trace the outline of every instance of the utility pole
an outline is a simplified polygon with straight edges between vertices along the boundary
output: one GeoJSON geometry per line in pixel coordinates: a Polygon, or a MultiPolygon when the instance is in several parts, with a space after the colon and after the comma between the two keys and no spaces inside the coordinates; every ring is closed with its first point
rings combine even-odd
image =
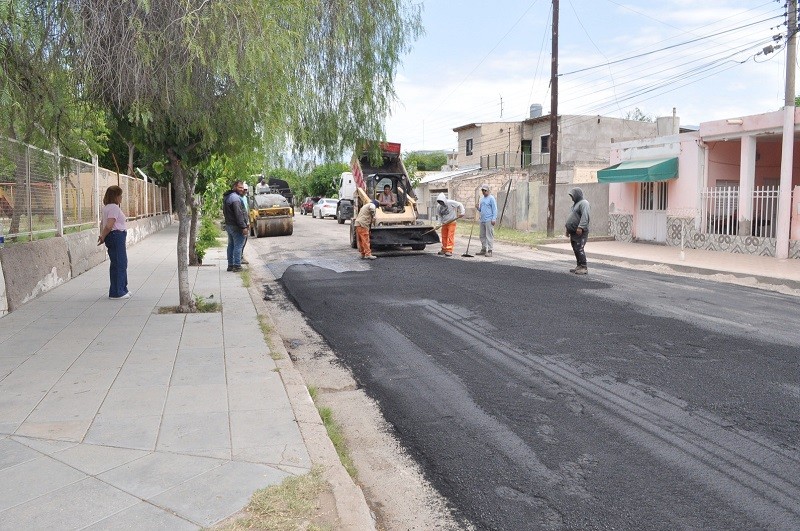
{"type": "Polygon", "coordinates": [[[797,0],[789,0],[788,5],[788,35],[785,90],[785,106],[794,107],[795,105],[796,49],[797,17],[797,8],[798,4],[797,0]]]}
{"type": "Polygon", "coordinates": [[[788,0],[788,35],[786,62],[786,74],[783,133],[781,156],[780,183],[780,192],[778,203],[775,258],[784,259],[788,258],[788,252],[790,232],[792,184],[793,178],[793,162],[795,119],[795,86],[796,58],[797,8],[797,0],[788,0]]]}
{"type": "Polygon", "coordinates": [[[549,167],[548,190],[548,205],[547,234],[549,238],[554,236],[555,207],[556,175],[558,152],[558,53],[559,2],[559,1],[560,0],[552,0],[552,40],[551,63],[551,105],[550,128],[549,167]]]}

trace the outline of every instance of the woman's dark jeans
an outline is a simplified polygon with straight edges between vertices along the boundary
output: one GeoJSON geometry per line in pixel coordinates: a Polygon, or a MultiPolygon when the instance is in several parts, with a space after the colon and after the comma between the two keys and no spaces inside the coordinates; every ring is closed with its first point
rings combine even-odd
{"type": "Polygon", "coordinates": [[[126,231],[122,231],[114,230],[105,237],[104,241],[107,248],[110,261],[110,282],[109,297],[120,297],[128,293],[127,280],[127,266],[128,262],[126,248],[126,231]]]}

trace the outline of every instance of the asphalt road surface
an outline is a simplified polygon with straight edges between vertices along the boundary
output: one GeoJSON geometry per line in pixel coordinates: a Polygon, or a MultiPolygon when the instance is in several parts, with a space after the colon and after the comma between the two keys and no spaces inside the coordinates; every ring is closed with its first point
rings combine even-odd
{"type": "Polygon", "coordinates": [[[361,261],[347,243],[347,225],[298,217],[292,238],[270,239],[261,254],[298,307],[375,400],[403,446],[416,458],[429,480],[449,502],[461,523],[481,529],[800,529],[800,305],[795,297],[740,286],[592,264],[586,278],[568,274],[569,262],[508,246],[495,250],[496,258],[438,258],[430,247],[425,253],[392,253],[373,262],[361,261]]]}

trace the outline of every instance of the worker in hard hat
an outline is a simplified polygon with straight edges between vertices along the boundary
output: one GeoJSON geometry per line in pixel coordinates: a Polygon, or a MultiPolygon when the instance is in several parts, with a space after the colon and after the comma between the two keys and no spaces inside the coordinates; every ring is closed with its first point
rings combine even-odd
{"type": "Polygon", "coordinates": [[[453,253],[455,241],[456,225],[456,220],[465,215],[465,208],[463,204],[457,201],[447,199],[444,193],[440,193],[437,197],[438,213],[441,225],[441,232],[442,248],[438,254],[450,257],[453,253]]]}
{"type": "Polygon", "coordinates": [[[371,201],[362,206],[355,221],[355,228],[359,250],[362,259],[373,260],[378,258],[371,254],[370,239],[370,227],[375,223],[375,219],[378,203],[378,201],[371,201]]]}

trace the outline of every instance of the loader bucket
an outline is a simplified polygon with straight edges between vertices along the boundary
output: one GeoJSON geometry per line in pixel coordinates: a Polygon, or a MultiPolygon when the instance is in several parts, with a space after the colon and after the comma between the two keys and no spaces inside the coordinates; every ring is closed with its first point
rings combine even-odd
{"type": "Polygon", "coordinates": [[[386,246],[399,245],[423,248],[425,245],[439,243],[440,240],[438,234],[429,226],[425,225],[419,226],[403,226],[377,227],[370,230],[370,241],[371,245],[380,246],[386,246]]]}
{"type": "Polygon", "coordinates": [[[257,237],[287,236],[293,234],[293,219],[290,217],[275,217],[273,218],[260,218],[256,220],[255,232],[257,237]]]}

